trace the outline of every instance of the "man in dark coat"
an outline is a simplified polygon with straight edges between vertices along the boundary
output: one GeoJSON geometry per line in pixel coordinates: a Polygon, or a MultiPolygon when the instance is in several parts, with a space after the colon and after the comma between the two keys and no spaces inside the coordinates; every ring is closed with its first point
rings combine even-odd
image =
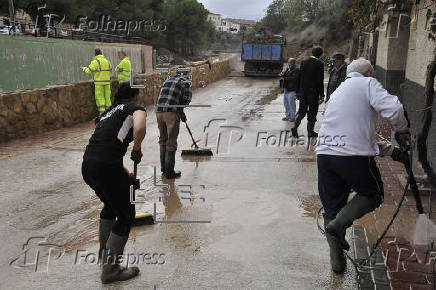
{"type": "Polygon", "coordinates": [[[299,69],[296,65],[296,60],[293,58],[289,58],[287,67],[285,71],[281,75],[283,78],[284,97],[285,117],[281,120],[286,121],[295,122],[296,109],[296,105],[295,100],[297,91],[299,86],[300,76],[299,69]]]}
{"type": "Polygon", "coordinates": [[[328,84],[327,91],[326,102],[328,102],[332,93],[337,89],[342,82],[346,79],[347,65],[345,61],[345,56],[343,53],[337,52],[332,56],[332,60],[334,63],[334,67],[330,73],[329,83],[328,84]]]}
{"type": "Polygon", "coordinates": [[[294,128],[292,128],[292,136],[298,139],[298,128],[303,118],[307,115],[308,122],[307,127],[308,136],[309,138],[318,136],[314,129],[319,105],[324,99],[324,63],[319,59],[323,53],[323,49],[320,47],[315,47],[312,51],[312,56],[304,61],[302,63],[300,67],[300,85],[299,89],[300,97],[300,101],[298,113],[295,122],[294,128]]]}

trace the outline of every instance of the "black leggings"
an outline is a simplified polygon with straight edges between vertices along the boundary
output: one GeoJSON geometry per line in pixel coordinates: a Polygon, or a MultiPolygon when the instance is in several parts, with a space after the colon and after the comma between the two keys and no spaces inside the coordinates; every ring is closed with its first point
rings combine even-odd
{"type": "Polygon", "coordinates": [[[87,160],[82,162],[82,173],[84,181],[94,190],[96,194],[105,205],[100,214],[101,219],[117,219],[115,224],[112,229],[112,232],[120,236],[129,236],[131,226],[135,218],[135,206],[130,201],[130,183],[128,175],[122,164],[104,164],[100,162],[87,160]]]}

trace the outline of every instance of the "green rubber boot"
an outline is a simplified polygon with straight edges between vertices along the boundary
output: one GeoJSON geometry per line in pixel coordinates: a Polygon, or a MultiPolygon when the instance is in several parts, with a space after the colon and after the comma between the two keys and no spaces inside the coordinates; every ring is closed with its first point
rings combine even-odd
{"type": "Polygon", "coordinates": [[[112,227],[115,223],[115,219],[100,219],[99,228],[99,245],[100,243],[99,252],[99,261],[104,262],[107,258],[107,252],[106,245],[112,229],[112,227]]]}
{"type": "Polygon", "coordinates": [[[125,268],[119,265],[117,257],[123,254],[124,248],[129,236],[118,236],[112,232],[109,237],[108,242],[107,240],[108,256],[107,262],[104,263],[101,278],[102,283],[105,284],[112,283],[118,281],[123,281],[128,280],[135,277],[139,274],[139,267],[131,267],[125,268]]]}
{"type": "MultiPolygon", "coordinates": [[[[345,271],[346,267],[346,261],[340,241],[326,231],[325,233],[330,250],[330,260],[332,271],[337,274],[341,274],[345,271]]],[[[324,220],[324,228],[328,228],[327,227],[331,220],[324,220]]]]}
{"type": "Polygon", "coordinates": [[[358,219],[362,217],[366,214],[372,211],[376,208],[376,203],[375,199],[371,198],[358,194],[353,197],[353,199],[347,203],[337,215],[335,219],[330,222],[326,228],[326,232],[327,232],[339,240],[344,250],[349,250],[349,244],[346,242],[345,237],[346,229],[350,227],[353,224],[354,220],[358,219]]]}

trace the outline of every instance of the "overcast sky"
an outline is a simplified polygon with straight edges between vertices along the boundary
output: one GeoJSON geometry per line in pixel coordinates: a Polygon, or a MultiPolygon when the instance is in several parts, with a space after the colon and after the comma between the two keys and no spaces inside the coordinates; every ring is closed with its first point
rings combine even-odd
{"type": "Polygon", "coordinates": [[[214,13],[221,14],[226,17],[235,18],[239,18],[251,20],[260,20],[264,16],[267,6],[274,0],[196,0],[203,4],[207,10],[214,13]]]}

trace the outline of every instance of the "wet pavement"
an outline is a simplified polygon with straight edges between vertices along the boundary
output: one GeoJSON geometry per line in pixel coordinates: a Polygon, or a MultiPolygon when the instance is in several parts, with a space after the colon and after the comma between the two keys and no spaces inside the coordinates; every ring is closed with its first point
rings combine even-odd
{"type": "MultiPolygon", "coordinates": [[[[99,278],[101,269],[94,260],[98,247],[98,221],[101,203],[82,180],[80,169],[83,152],[92,131],[91,122],[70,130],[57,131],[50,137],[10,143],[1,147],[0,167],[2,202],[0,206],[0,226],[2,250],[0,256],[2,289],[98,289],[103,288],[124,289],[353,289],[357,287],[353,267],[349,265],[343,278],[330,272],[328,246],[318,230],[315,219],[320,203],[317,193],[316,172],[316,161],[312,146],[303,139],[296,143],[289,138],[292,123],[282,121],[283,113],[282,96],[277,89],[278,79],[246,78],[236,74],[194,92],[193,104],[211,106],[185,109],[190,127],[199,143],[214,150],[214,157],[206,158],[177,156],[176,165],[183,173],[181,178],[170,182],[154,172],[160,173],[159,163],[158,130],[153,111],[149,110],[147,121],[147,135],[142,147],[144,156],[138,170],[142,181],[141,191],[137,192],[137,211],[156,212],[156,224],[137,227],[133,229],[125,251],[130,264],[139,264],[140,276],[130,281],[102,287],[99,278]]],[[[182,123],[179,140],[179,149],[191,147],[190,138],[182,123]]],[[[126,156],[125,165],[132,170],[132,162],[126,156]]],[[[306,123],[302,122],[300,133],[305,132],[306,123]]]]}

